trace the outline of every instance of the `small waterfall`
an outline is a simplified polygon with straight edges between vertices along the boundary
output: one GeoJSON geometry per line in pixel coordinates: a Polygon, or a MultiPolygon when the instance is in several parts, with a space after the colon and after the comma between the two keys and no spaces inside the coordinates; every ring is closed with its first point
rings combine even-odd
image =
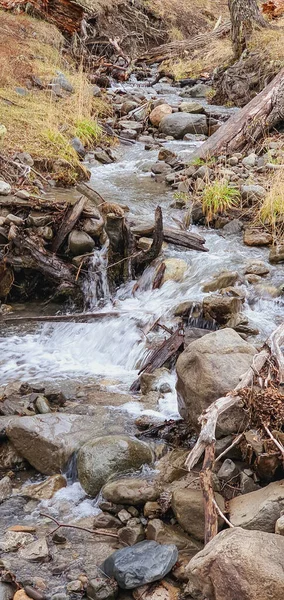
{"type": "Polygon", "coordinates": [[[203,310],[202,303],[197,302],[193,302],[186,320],[188,326],[195,328],[206,329],[214,331],[219,328],[218,324],[214,321],[209,321],[203,317],[203,310]]]}
{"type": "Polygon", "coordinates": [[[110,300],[111,297],[108,282],[107,272],[108,258],[108,245],[106,244],[99,250],[95,250],[88,263],[88,272],[83,285],[83,290],[86,308],[91,309],[100,307],[110,300]]]}

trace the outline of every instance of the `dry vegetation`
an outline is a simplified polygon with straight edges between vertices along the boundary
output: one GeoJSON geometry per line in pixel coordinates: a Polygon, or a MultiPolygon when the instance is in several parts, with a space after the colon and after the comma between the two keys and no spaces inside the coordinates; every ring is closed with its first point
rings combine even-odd
{"type": "MultiPolygon", "coordinates": [[[[1,70],[0,75],[0,123],[6,127],[7,133],[1,141],[1,151],[10,154],[20,151],[28,151],[36,160],[53,161],[60,158],[67,162],[65,170],[66,183],[72,183],[79,177],[87,175],[70,143],[71,137],[78,136],[89,148],[102,140],[102,131],[97,122],[96,117],[99,113],[110,110],[107,104],[100,99],[93,98],[92,90],[82,69],[77,69],[74,63],[66,58],[64,51],[64,40],[61,34],[53,25],[27,16],[0,12],[1,26],[0,51],[1,70]],[[56,97],[47,84],[56,76],[57,71],[63,72],[74,88],[74,93],[63,93],[61,98],[56,97]],[[33,77],[38,77],[43,85],[44,90],[32,85],[33,77]],[[17,86],[27,91],[27,95],[20,95],[16,90],[17,86]]],[[[57,177],[62,177],[62,169],[58,169],[57,177]]]]}

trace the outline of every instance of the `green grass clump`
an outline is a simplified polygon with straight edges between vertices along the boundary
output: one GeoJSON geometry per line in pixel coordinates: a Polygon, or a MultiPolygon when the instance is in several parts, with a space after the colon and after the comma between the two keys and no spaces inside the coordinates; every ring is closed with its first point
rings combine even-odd
{"type": "Polygon", "coordinates": [[[226,180],[216,180],[212,183],[208,183],[205,187],[202,194],[202,201],[203,213],[205,214],[208,224],[217,215],[225,212],[236,205],[240,197],[240,193],[238,189],[230,186],[226,180]]]}

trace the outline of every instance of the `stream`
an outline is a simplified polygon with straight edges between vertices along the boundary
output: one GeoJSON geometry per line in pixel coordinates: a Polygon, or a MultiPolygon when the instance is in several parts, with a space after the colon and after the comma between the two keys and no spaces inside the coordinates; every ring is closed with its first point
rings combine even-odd
{"type": "MultiPolygon", "coordinates": [[[[169,383],[172,392],[163,395],[151,405],[144,405],[142,396],[129,397],[129,387],[137,376],[139,365],[147,352],[147,341],[143,328],[159,319],[165,325],[171,327],[175,322],[173,315],[174,309],[178,304],[187,300],[200,301],[204,296],[202,285],[222,270],[235,270],[242,273],[247,262],[253,259],[268,261],[268,249],[244,246],[240,235],[229,235],[202,227],[192,227],[192,231],[199,231],[205,238],[209,252],[205,253],[179,248],[169,245],[164,249],[164,257],[182,258],[187,264],[187,271],[182,282],[167,281],[160,289],[152,290],[145,285],[145,289],[132,293],[134,282],[129,282],[118,289],[112,299],[108,289],[104,257],[96,254],[85,282],[85,294],[89,309],[98,310],[97,270],[101,270],[99,285],[100,308],[101,312],[118,311],[121,316],[87,323],[54,323],[37,326],[11,327],[0,336],[0,384],[5,386],[21,381],[56,386],[71,396],[75,393],[81,403],[86,389],[104,390],[110,394],[120,394],[119,406],[112,407],[114,431],[117,414],[121,430],[131,431],[131,424],[136,416],[144,413],[162,416],[168,418],[178,418],[177,401],[175,390],[175,372],[165,374],[160,383],[169,383]],[[122,394],[127,394],[125,403],[121,398],[122,394]]],[[[157,161],[158,150],[146,151],[143,143],[137,142],[132,145],[122,145],[115,150],[117,161],[109,165],[88,165],[91,171],[90,185],[108,201],[121,203],[129,207],[130,215],[138,215],[143,220],[152,216],[157,205],[162,206],[164,222],[174,228],[183,217],[182,211],[169,207],[173,201],[173,191],[163,183],[157,183],[151,175],[151,165],[157,161]]],[[[278,324],[283,316],[283,304],[279,298],[275,298],[267,291],[257,293],[254,287],[243,284],[246,295],[244,311],[251,326],[259,329],[259,336],[248,339],[259,346],[278,324]]],[[[95,501],[87,500],[78,483],[71,482],[69,487],[58,492],[48,504],[55,513],[63,499],[73,505],[72,518],[97,512],[95,501]]],[[[189,157],[198,142],[170,141],[163,145],[184,158],[189,157]]],[[[270,273],[264,281],[270,286],[279,286],[283,281],[284,267],[270,265],[270,273]]],[[[164,94],[158,97],[177,104],[181,99],[176,88],[166,85],[164,94]]],[[[123,86],[126,92],[132,92],[138,85],[134,82],[123,86]]],[[[31,307],[14,307],[18,313],[31,312],[31,307]]],[[[75,199],[79,194],[73,190],[64,193],[75,199]]],[[[163,339],[165,333],[161,331],[158,335],[163,339]]],[[[106,430],[102,421],[102,435],[106,430]]],[[[151,95],[151,88],[146,88],[147,93],[151,95]]],[[[148,337],[149,342],[153,337],[152,332],[148,337]]]]}

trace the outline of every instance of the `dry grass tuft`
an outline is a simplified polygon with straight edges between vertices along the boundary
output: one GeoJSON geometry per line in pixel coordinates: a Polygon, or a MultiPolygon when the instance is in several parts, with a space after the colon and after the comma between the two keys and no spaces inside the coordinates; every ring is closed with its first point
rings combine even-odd
{"type": "Polygon", "coordinates": [[[211,40],[209,44],[204,48],[195,50],[189,58],[175,58],[163,64],[163,68],[170,71],[174,76],[176,80],[182,79],[187,77],[198,78],[202,73],[207,72],[211,73],[216,67],[230,64],[233,56],[231,44],[229,37],[227,38],[211,40]]]}
{"type": "Polygon", "coordinates": [[[270,188],[266,196],[259,209],[257,219],[265,226],[271,230],[275,243],[284,244],[284,168],[278,170],[271,180],[270,188]]]}
{"type": "Polygon", "coordinates": [[[279,67],[284,66],[284,17],[277,20],[276,25],[277,29],[265,29],[255,30],[251,39],[249,43],[249,48],[251,51],[255,51],[265,54],[265,61],[279,62],[279,67]]]}

